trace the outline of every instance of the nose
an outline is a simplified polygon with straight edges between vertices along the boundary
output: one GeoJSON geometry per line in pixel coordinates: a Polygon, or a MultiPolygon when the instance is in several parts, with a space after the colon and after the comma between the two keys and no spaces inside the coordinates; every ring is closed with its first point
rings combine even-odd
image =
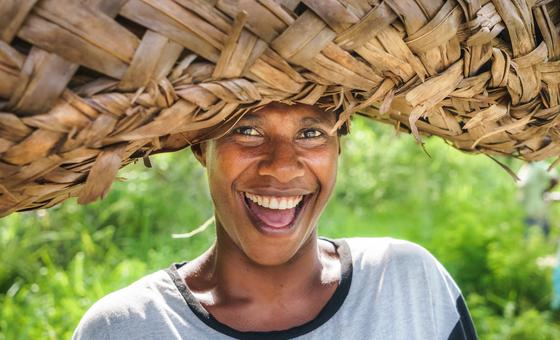
{"type": "Polygon", "coordinates": [[[304,169],[303,165],[298,158],[297,151],[292,141],[276,141],[271,143],[271,147],[267,149],[267,156],[264,160],[260,162],[258,172],[262,176],[269,176],[273,177],[278,181],[282,183],[287,183],[294,179],[304,176],[304,169]]]}

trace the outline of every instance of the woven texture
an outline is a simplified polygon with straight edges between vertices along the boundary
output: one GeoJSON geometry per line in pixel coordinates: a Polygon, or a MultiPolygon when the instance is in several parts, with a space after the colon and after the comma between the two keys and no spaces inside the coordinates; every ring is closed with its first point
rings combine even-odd
{"type": "Polygon", "coordinates": [[[492,0],[303,0],[1,0],[0,9],[0,216],[16,211],[49,207],[75,195],[82,204],[105,196],[119,169],[134,160],[158,152],[173,151],[224,133],[244,112],[272,101],[307,103],[342,112],[337,127],[356,112],[411,132],[420,141],[423,135],[439,135],[460,150],[512,156],[532,161],[560,155],[560,131],[558,125],[560,106],[560,1],[492,0]]]}

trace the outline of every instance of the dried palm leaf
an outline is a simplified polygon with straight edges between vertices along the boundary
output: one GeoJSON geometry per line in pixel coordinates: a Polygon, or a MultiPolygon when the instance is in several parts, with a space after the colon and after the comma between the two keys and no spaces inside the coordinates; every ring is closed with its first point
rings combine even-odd
{"type": "Polygon", "coordinates": [[[105,196],[119,169],[135,159],[159,152],[174,151],[224,133],[244,112],[274,101],[307,103],[341,111],[338,128],[355,112],[409,131],[420,141],[422,135],[438,135],[460,150],[491,155],[508,155],[529,161],[560,156],[560,2],[547,0],[319,0],[8,0],[0,2],[0,214],[53,206],[72,196],[79,196],[80,204],[105,196]]]}

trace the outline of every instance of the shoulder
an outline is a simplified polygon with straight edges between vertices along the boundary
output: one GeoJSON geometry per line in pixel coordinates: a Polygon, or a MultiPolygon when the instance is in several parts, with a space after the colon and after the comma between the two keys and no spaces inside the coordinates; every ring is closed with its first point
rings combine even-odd
{"type": "Polygon", "coordinates": [[[130,324],[144,319],[146,312],[150,307],[158,304],[158,300],[162,299],[162,293],[168,280],[165,271],[161,270],[144,277],[126,287],[111,293],[105,296],[92,305],[84,315],[74,332],[73,339],[103,339],[116,338],[118,331],[131,326],[130,324]],[[129,325],[126,327],[122,327],[125,322],[129,325]]]}
{"type": "Polygon", "coordinates": [[[352,282],[360,300],[373,301],[385,311],[391,311],[393,319],[402,319],[404,324],[408,319],[429,320],[424,324],[433,324],[441,338],[476,339],[476,333],[465,302],[460,289],[446,269],[427,249],[413,242],[391,238],[350,238],[345,240],[352,254],[353,272],[352,282]]]}
{"type": "Polygon", "coordinates": [[[398,239],[387,237],[382,237],[378,238],[348,238],[344,239],[349,247],[354,261],[368,261],[376,263],[380,261],[389,262],[396,262],[403,266],[410,265],[414,265],[420,262],[425,262],[436,266],[441,265],[431,253],[421,245],[405,240],[398,239]]]}
{"type": "Polygon", "coordinates": [[[446,269],[427,249],[420,245],[409,241],[386,237],[381,238],[350,238],[344,239],[348,244],[352,257],[352,261],[358,276],[360,272],[376,274],[383,272],[403,282],[413,279],[415,283],[430,286],[439,286],[444,288],[456,297],[460,294],[460,290],[446,269]]]}

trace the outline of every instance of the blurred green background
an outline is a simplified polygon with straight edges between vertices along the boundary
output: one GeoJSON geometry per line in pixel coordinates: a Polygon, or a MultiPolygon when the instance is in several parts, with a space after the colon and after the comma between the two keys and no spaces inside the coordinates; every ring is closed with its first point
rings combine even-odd
{"type": "MultiPolygon", "coordinates": [[[[337,189],[320,223],[320,234],[327,237],[389,236],[411,240],[425,246],[443,263],[462,288],[481,339],[560,339],[560,313],[550,310],[552,266],[546,259],[555,253],[560,227],[560,205],[553,207],[551,237],[547,240],[535,229],[525,238],[515,181],[496,163],[484,155],[468,155],[453,149],[437,138],[426,139],[426,148],[430,154],[430,159],[408,134],[397,135],[392,127],[356,117],[350,136],[344,138],[337,189]]],[[[0,339],[55,339],[70,338],[74,328],[87,308],[99,298],[173,262],[191,259],[208,247],[213,240],[213,227],[189,239],[173,239],[170,234],[188,232],[206,221],[213,214],[204,171],[196,162],[188,149],[180,152],[152,157],[153,168],[148,169],[140,162],[122,170],[108,197],[102,201],[86,206],[78,206],[74,199],[52,209],[10,215],[0,221],[0,339]]],[[[513,159],[499,158],[516,172],[522,162],[513,159]]]]}

